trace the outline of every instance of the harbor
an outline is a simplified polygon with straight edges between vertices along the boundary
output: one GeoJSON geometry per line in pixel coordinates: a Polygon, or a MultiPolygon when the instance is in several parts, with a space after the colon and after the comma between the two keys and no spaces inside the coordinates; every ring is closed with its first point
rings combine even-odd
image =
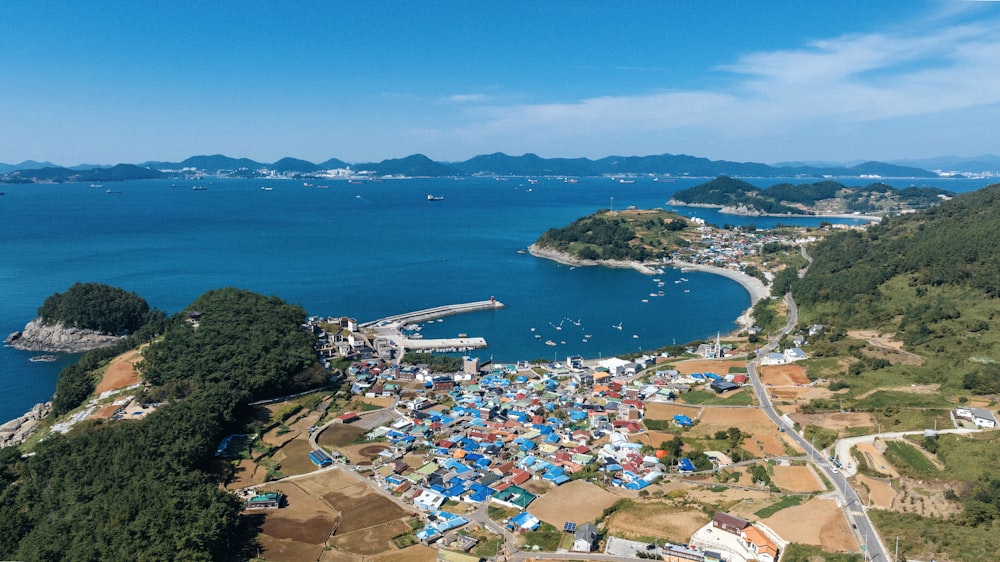
{"type": "Polygon", "coordinates": [[[419,333],[407,334],[405,330],[421,322],[428,322],[452,315],[505,308],[504,304],[492,297],[487,300],[441,306],[387,317],[360,324],[359,328],[373,330],[376,339],[385,339],[397,351],[393,354],[398,363],[407,351],[418,351],[429,350],[441,352],[464,352],[487,347],[487,340],[482,337],[469,337],[464,333],[455,338],[422,338],[419,333]]]}

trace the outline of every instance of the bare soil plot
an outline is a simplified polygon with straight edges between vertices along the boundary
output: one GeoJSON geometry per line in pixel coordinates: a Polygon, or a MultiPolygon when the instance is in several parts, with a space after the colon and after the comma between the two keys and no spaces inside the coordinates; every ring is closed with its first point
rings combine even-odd
{"type": "Polygon", "coordinates": [[[325,545],[319,544],[310,544],[289,540],[283,540],[277,539],[266,534],[262,534],[257,537],[261,545],[262,555],[267,561],[282,562],[300,562],[304,560],[316,560],[322,553],[325,545]]]}
{"type": "Polygon", "coordinates": [[[531,504],[528,511],[540,519],[561,529],[564,522],[571,521],[580,524],[595,521],[605,509],[615,503],[621,497],[583,480],[576,480],[550,490],[531,504]]]}
{"type": "Polygon", "coordinates": [[[287,540],[316,545],[324,545],[327,539],[340,518],[340,514],[321,499],[312,496],[293,483],[268,484],[259,490],[268,491],[274,490],[284,492],[286,499],[286,506],[276,510],[266,510],[263,534],[279,540],[287,540]]]}
{"type": "MultiPolygon", "coordinates": [[[[350,513],[350,517],[344,518],[337,529],[337,535],[348,534],[359,530],[382,525],[391,521],[409,516],[408,512],[391,500],[383,496],[366,486],[368,492],[360,497],[350,495],[347,493],[350,489],[327,493],[323,497],[329,504],[342,513],[350,513]]],[[[391,538],[402,531],[397,531],[386,538],[391,538]]]]}
{"type": "Polygon", "coordinates": [[[899,483],[900,491],[893,503],[892,510],[905,513],[914,513],[926,517],[942,518],[946,519],[961,512],[962,508],[960,504],[946,499],[945,495],[948,490],[953,488],[953,483],[938,481],[923,481],[910,478],[902,478],[899,483]]]}
{"type": "Polygon", "coordinates": [[[349,460],[351,464],[362,465],[368,465],[372,464],[371,457],[378,455],[382,451],[388,449],[388,445],[381,443],[366,443],[362,444],[354,445],[339,448],[340,452],[344,454],[349,460]]]}
{"type": "Polygon", "coordinates": [[[885,391],[904,392],[918,394],[938,394],[940,391],[940,384],[931,384],[917,385],[912,385],[900,386],[894,387],[873,389],[857,396],[858,399],[863,399],[873,394],[877,391],[885,391]]]}
{"type": "Polygon", "coordinates": [[[876,425],[870,413],[856,412],[836,412],[834,413],[812,414],[796,414],[789,416],[803,427],[808,425],[812,425],[840,432],[849,428],[870,427],[874,429],[876,425]]]}
{"type": "Polygon", "coordinates": [[[831,398],[837,394],[822,386],[803,386],[800,387],[768,388],[769,392],[773,398],[780,400],[810,400],[820,398],[831,398]]]}
{"type": "Polygon", "coordinates": [[[805,385],[810,382],[803,368],[796,364],[765,366],[761,368],[761,380],[764,384],[768,384],[776,386],[788,386],[805,385]]]}
{"type": "Polygon", "coordinates": [[[858,484],[855,488],[858,492],[863,503],[872,505],[871,506],[887,510],[892,508],[895,499],[899,492],[895,489],[889,483],[863,475],[859,474],[855,477],[858,484]]]}
{"type": "Polygon", "coordinates": [[[780,511],[762,522],[776,532],[782,539],[793,542],[818,546],[828,552],[838,552],[846,550],[856,551],[857,543],[842,511],[833,500],[814,498],[804,503],[780,511]]]}
{"type": "Polygon", "coordinates": [[[813,492],[823,491],[824,487],[817,478],[815,474],[809,466],[774,466],[771,477],[774,484],[783,490],[790,492],[808,493],[813,492]]]}
{"type": "Polygon", "coordinates": [[[891,463],[889,463],[875,445],[871,443],[860,443],[856,446],[858,451],[865,459],[869,467],[881,473],[894,478],[900,476],[891,463]]]}
{"type": "Polygon", "coordinates": [[[368,431],[364,428],[353,424],[342,424],[336,423],[323,430],[317,437],[317,442],[322,446],[332,448],[337,448],[346,446],[352,443],[368,431]]]}
{"type": "Polygon", "coordinates": [[[893,364],[912,364],[919,365],[924,362],[924,357],[903,350],[903,342],[896,340],[894,333],[888,334],[883,334],[870,330],[848,331],[848,336],[864,340],[869,344],[869,348],[865,350],[870,355],[885,358],[893,364]]]}
{"type": "Polygon", "coordinates": [[[104,373],[94,392],[97,395],[107,391],[127,387],[141,382],[139,374],[134,365],[142,359],[139,350],[132,350],[116,357],[111,361],[104,373]]]}
{"type": "Polygon", "coordinates": [[[302,474],[308,473],[314,471],[317,467],[308,457],[311,448],[307,440],[303,437],[290,442],[274,453],[272,458],[281,465],[280,471],[287,476],[302,474]]]}
{"type": "Polygon", "coordinates": [[[372,398],[366,397],[357,397],[353,400],[360,402],[371,405],[381,408],[387,408],[391,406],[396,398],[390,397],[376,397],[372,398]]]}
{"type": "Polygon", "coordinates": [[[776,430],[774,425],[760,408],[739,408],[707,407],[702,410],[700,421],[689,433],[693,436],[708,436],[713,435],[718,431],[723,431],[731,427],[738,427],[745,433],[767,432],[776,430]]]}
{"type": "Polygon", "coordinates": [[[779,436],[780,434],[776,429],[769,433],[761,432],[754,433],[754,437],[758,442],[768,456],[784,456],[785,454],[784,442],[779,436]]]}
{"type": "Polygon", "coordinates": [[[742,359],[736,360],[711,360],[695,359],[678,362],[672,365],[672,368],[685,375],[696,373],[705,373],[709,372],[724,376],[729,373],[730,367],[737,367],[743,369],[746,367],[746,361],[742,359]]]}
{"type": "Polygon", "coordinates": [[[752,458],[765,458],[766,455],[764,451],[758,444],[756,440],[751,437],[746,437],[743,441],[740,446],[748,453],[750,454],[752,458]]]}
{"type": "Polygon", "coordinates": [[[653,402],[645,402],[644,415],[646,418],[660,420],[672,420],[673,416],[678,414],[687,416],[693,419],[700,415],[701,411],[701,407],[683,406],[671,403],[653,402]]]}
{"type": "Polygon", "coordinates": [[[275,447],[282,447],[299,436],[301,432],[299,431],[285,431],[280,427],[275,427],[265,433],[261,439],[266,444],[275,447]]]}
{"type": "Polygon", "coordinates": [[[244,459],[239,462],[234,471],[233,477],[226,486],[227,489],[236,490],[263,483],[267,472],[249,459],[244,459]]]}
{"type": "Polygon", "coordinates": [[[626,537],[655,537],[681,543],[689,541],[694,532],[710,521],[711,517],[701,510],[693,507],[679,506],[662,502],[644,502],[634,508],[614,513],[605,521],[608,534],[626,537]]]}
{"type": "Polygon", "coordinates": [[[309,431],[309,428],[317,424],[322,414],[321,412],[313,411],[293,422],[289,427],[294,430],[305,432],[309,431]]]}
{"type": "Polygon", "coordinates": [[[357,473],[346,469],[337,469],[318,472],[308,477],[296,480],[295,483],[306,492],[314,496],[319,497],[328,492],[350,488],[362,484],[367,485],[357,473]]]}
{"type": "MultiPolygon", "coordinates": [[[[343,551],[356,554],[369,555],[390,551],[395,551],[395,547],[391,540],[394,537],[407,532],[410,528],[403,519],[394,519],[343,534],[339,528],[337,533],[330,541],[330,545],[343,551]]],[[[341,530],[350,519],[345,518],[341,525],[341,530]]]]}
{"type": "Polygon", "coordinates": [[[660,431],[649,431],[639,434],[633,434],[629,435],[629,441],[649,445],[657,449],[663,442],[672,440],[677,435],[673,433],[660,431]]]}

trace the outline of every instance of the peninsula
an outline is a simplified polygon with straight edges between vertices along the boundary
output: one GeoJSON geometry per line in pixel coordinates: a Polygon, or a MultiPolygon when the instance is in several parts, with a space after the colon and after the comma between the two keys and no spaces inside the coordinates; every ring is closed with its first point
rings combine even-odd
{"type": "Polygon", "coordinates": [[[746,181],[726,176],[720,176],[712,180],[674,193],[669,205],[719,208],[721,213],[752,216],[794,216],[813,215],[834,217],[839,216],[862,216],[876,220],[886,215],[908,213],[927,208],[954,197],[954,192],[932,187],[919,187],[913,186],[901,189],[879,182],[863,186],[848,187],[831,179],[808,184],[781,183],[765,188],[757,187],[746,181]]]}

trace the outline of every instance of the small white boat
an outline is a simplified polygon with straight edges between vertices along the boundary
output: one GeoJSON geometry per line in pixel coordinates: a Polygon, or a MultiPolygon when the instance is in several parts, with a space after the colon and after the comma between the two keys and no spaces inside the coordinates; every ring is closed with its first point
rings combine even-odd
{"type": "Polygon", "coordinates": [[[431,194],[427,194],[427,201],[431,202],[436,201],[440,201],[444,200],[444,196],[435,196],[431,194]]]}

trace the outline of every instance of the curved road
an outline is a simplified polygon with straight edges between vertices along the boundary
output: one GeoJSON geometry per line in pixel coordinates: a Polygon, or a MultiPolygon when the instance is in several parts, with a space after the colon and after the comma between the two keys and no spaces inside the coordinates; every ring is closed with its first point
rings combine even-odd
{"type": "MultiPolygon", "coordinates": [[[[867,554],[869,560],[878,561],[888,561],[887,551],[881,541],[856,492],[849,484],[845,476],[802,436],[793,431],[787,431],[788,435],[814,460],[816,467],[834,487],[842,502],[847,520],[851,523],[862,550],[867,554]]],[[[771,403],[769,395],[761,381],[757,371],[758,358],[748,363],[748,374],[761,407],[769,418],[784,432],[787,428],[771,403]]],[[[783,328],[759,353],[765,355],[775,349],[782,337],[790,333],[797,324],[797,307],[790,293],[785,298],[789,315],[788,322],[783,328]]]]}

